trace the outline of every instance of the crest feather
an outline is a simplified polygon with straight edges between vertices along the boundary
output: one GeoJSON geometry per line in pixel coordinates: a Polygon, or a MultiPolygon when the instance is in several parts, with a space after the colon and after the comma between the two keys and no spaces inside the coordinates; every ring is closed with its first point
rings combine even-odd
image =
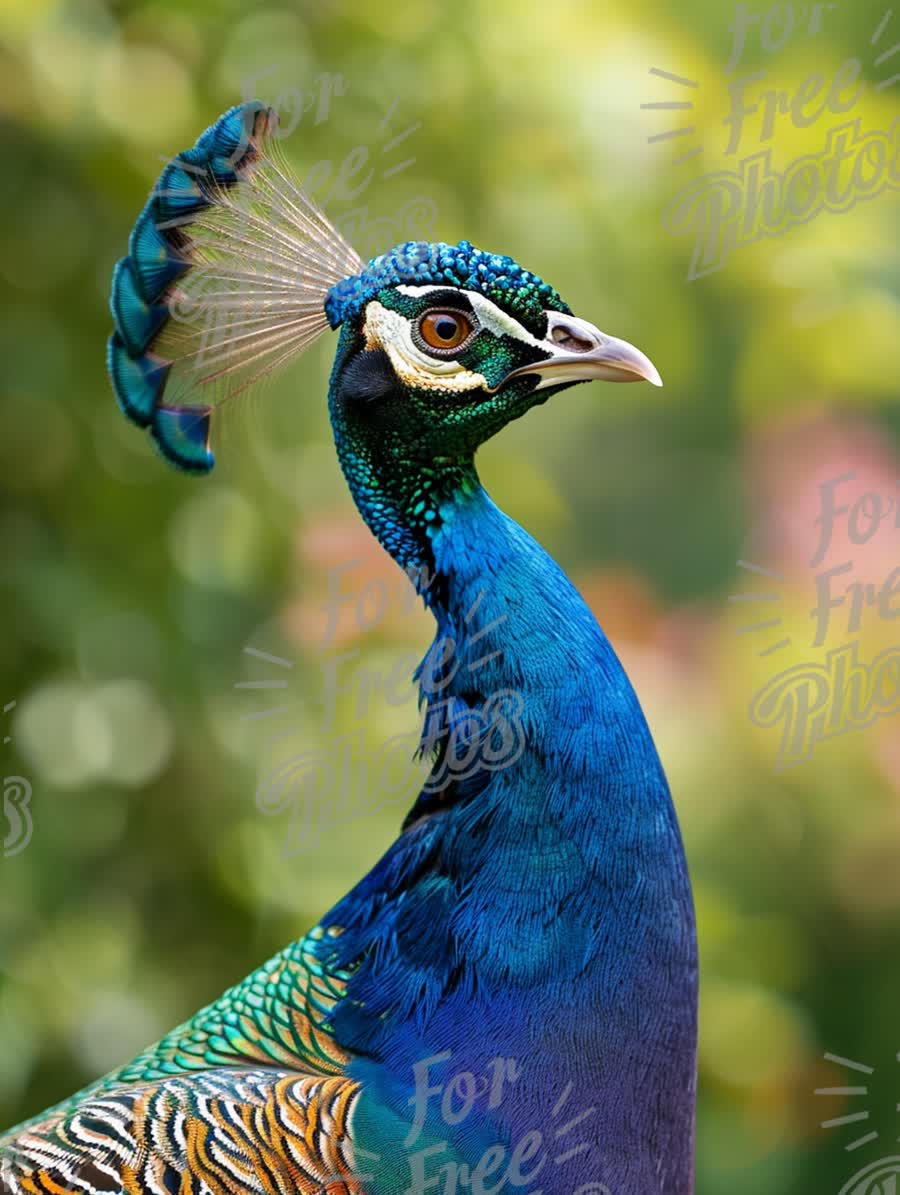
{"type": "Polygon", "coordinates": [[[151,432],[161,452],[175,465],[193,472],[208,472],[215,461],[208,440],[213,409],[310,346],[330,325],[324,309],[326,296],[337,283],[362,272],[362,260],[294,179],[273,138],[278,119],[274,111],[255,101],[232,108],[200,136],[193,148],[176,156],[163,171],[131,233],[128,254],[114,270],[111,303],[115,327],[108,349],[108,367],[119,403],[125,415],[151,432]]]}

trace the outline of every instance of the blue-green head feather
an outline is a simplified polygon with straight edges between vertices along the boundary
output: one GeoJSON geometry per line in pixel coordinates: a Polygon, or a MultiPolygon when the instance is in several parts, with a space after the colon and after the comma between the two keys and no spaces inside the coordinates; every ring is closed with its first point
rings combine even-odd
{"type": "Polygon", "coordinates": [[[551,286],[507,256],[486,253],[463,240],[455,246],[445,243],[407,242],[371,260],[360,275],[344,280],[331,289],[325,301],[325,310],[332,328],[360,315],[367,303],[386,289],[401,285],[446,286],[463,290],[474,290],[498,303],[533,331],[539,332],[544,324],[543,313],[548,309],[569,312],[569,308],[551,286]]]}

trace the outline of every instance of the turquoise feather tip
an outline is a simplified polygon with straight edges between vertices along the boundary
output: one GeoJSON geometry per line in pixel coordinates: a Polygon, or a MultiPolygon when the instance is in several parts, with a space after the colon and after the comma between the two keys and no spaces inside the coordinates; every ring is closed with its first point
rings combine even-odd
{"type": "Polygon", "coordinates": [[[211,415],[212,407],[168,407],[158,406],[154,413],[151,434],[162,456],[183,471],[198,474],[205,474],[211,471],[216,461],[210,447],[211,415]]]}

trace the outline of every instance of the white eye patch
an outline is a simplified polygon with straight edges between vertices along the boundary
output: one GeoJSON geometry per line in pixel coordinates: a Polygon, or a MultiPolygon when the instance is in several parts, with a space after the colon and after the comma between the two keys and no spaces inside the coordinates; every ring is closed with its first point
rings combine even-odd
{"type": "Polygon", "coordinates": [[[463,393],[479,388],[487,388],[487,382],[482,374],[468,370],[454,360],[433,358],[418,348],[413,341],[410,320],[398,312],[387,308],[374,299],[366,306],[366,316],[363,332],[368,350],[380,348],[386,352],[398,377],[407,385],[447,393],[463,393]]]}
{"type": "MultiPolygon", "coordinates": [[[[468,370],[451,358],[435,358],[421,350],[413,341],[410,320],[405,316],[373,300],[366,308],[366,321],[363,329],[368,349],[381,348],[387,353],[397,376],[408,385],[449,393],[462,393],[479,388],[489,388],[485,378],[481,373],[468,370]]],[[[534,336],[517,321],[485,296],[471,290],[460,290],[471,304],[476,319],[480,327],[498,337],[509,337],[547,352],[550,346],[534,336]]],[[[401,285],[396,288],[399,293],[413,297],[424,297],[431,293],[438,294],[447,290],[446,286],[415,286],[401,285]]]]}

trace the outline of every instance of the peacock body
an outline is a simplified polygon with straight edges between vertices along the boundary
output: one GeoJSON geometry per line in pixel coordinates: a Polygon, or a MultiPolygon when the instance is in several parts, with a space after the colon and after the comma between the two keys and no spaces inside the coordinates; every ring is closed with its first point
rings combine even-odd
{"type": "Polygon", "coordinates": [[[387,855],[308,933],[131,1063],[0,1139],[0,1188],[32,1195],[109,1192],[133,1195],[285,1195],[296,1192],[425,1193],[528,1191],[535,1195],[687,1195],[692,1190],[697,960],[690,884],[669,789],[641,708],[614,651],[576,590],[539,545],[493,504],[479,482],[473,458],[479,445],[528,409],[583,379],[660,380],[643,354],[576,318],[552,288],[508,258],[460,245],[407,243],[364,265],[297,188],[271,149],[272,113],[256,103],[231,110],[168,166],[143,211],[114,279],[109,367],[120,406],[177,466],[200,474],[211,469],[210,431],[218,406],[330,327],[340,329],[328,400],[339,460],[362,518],[399,564],[422,579],[421,592],[436,621],[436,638],[418,673],[432,773],[387,855]]]}

